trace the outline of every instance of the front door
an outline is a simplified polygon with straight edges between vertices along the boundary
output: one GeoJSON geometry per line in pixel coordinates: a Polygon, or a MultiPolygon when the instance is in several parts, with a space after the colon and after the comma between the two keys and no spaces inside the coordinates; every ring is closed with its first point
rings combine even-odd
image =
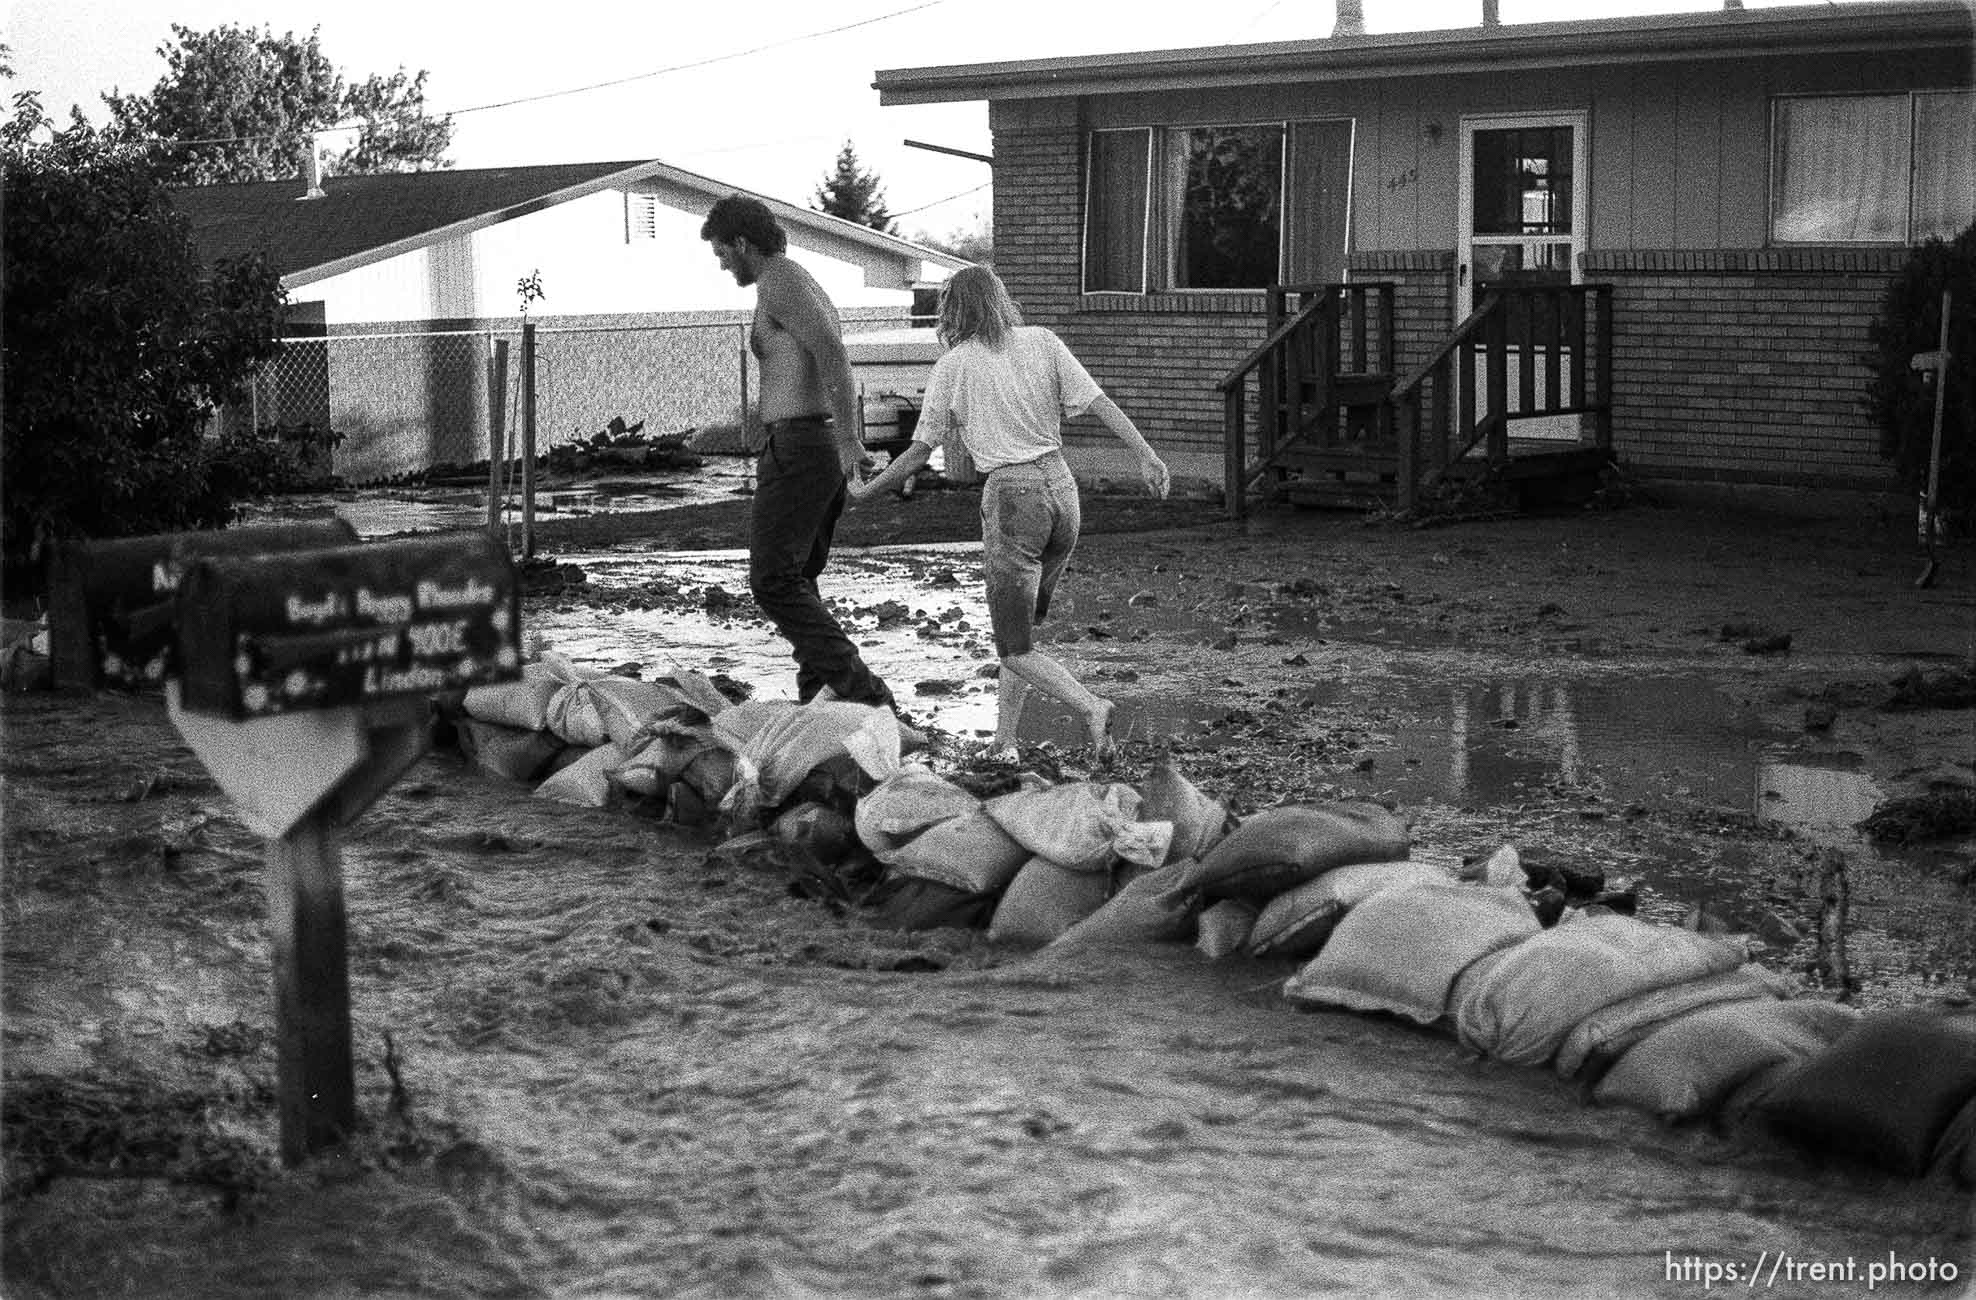
{"type": "MultiPolygon", "coordinates": [[[[1586,116],[1582,111],[1470,117],[1462,121],[1455,322],[1465,319],[1491,286],[1578,284],[1587,232],[1586,116]]],[[[1523,420],[1514,426],[1517,437],[1577,438],[1576,419],[1523,420]]],[[[1512,353],[1509,372],[1514,376],[1519,357],[1512,353]]]]}

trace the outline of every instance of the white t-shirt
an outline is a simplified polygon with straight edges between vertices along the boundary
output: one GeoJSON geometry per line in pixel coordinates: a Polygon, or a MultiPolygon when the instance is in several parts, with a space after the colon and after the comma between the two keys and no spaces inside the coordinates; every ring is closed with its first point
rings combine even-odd
{"type": "Polygon", "coordinates": [[[950,425],[957,428],[979,472],[1031,461],[1062,446],[1061,418],[1083,414],[1102,394],[1101,388],[1055,333],[1042,326],[1020,326],[1012,332],[998,351],[973,338],[952,348],[935,361],[923,401],[914,441],[938,447],[950,425]]]}

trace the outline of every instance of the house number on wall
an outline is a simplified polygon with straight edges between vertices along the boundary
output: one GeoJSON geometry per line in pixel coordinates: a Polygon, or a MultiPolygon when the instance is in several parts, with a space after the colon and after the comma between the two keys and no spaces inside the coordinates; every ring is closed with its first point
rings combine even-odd
{"type": "Polygon", "coordinates": [[[1390,191],[1395,191],[1419,180],[1419,171],[1417,167],[1412,167],[1389,178],[1385,187],[1390,191]]]}

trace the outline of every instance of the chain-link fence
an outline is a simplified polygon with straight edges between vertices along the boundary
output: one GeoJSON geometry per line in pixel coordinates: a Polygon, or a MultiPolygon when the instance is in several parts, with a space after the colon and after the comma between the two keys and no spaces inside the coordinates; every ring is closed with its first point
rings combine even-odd
{"type": "MultiPolygon", "coordinates": [[[[333,471],[348,484],[375,483],[448,465],[470,465],[490,460],[490,406],[500,401],[507,433],[506,459],[519,454],[522,414],[522,334],[518,329],[368,334],[289,339],[253,383],[248,401],[221,413],[225,428],[329,429],[343,436],[334,453],[333,471]],[[505,389],[496,394],[489,361],[499,340],[509,344],[505,389]]],[[[649,438],[695,430],[739,429],[744,417],[746,381],[745,327],[736,323],[536,328],[536,453],[603,433],[641,432],[649,438]]]]}

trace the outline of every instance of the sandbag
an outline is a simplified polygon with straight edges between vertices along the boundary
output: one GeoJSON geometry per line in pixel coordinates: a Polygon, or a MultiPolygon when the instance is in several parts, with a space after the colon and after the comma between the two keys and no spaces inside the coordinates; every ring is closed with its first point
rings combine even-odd
{"type": "Polygon", "coordinates": [[[548,711],[552,700],[566,683],[553,666],[539,661],[523,664],[520,680],[468,688],[462,697],[461,709],[468,718],[527,731],[544,731],[548,729],[548,711]]]}
{"type": "Polygon", "coordinates": [[[981,801],[976,796],[915,763],[884,780],[857,802],[854,821],[860,839],[883,863],[889,855],[934,824],[981,808],[981,801]]]}
{"type": "Polygon", "coordinates": [[[1035,790],[1020,790],[992,798],[984,804],[990,816],[1030,853],[1071,871],[1101,872],[1114,860],[1113,841],[1123,829],[1137,820],[1142,800],[1136,788],[1121,783],[1071,782],[1035,790]]]}
{"type": "Polygon", "coordinates": [[[565,746],[560,739],[545,731],[523,729],[467,717],[460,720],[458,732],[463,752],[478,770],[501,779],[525,783],[535,783],[565,746]]]}
{"type": "Polygon", "coordinates": [[[1744,964],[1747,954],[1741,945],[1671,926],[1655,925],[1613,912],[1567,912],[1564,921],[1464,971],[1450,1005],[1462,1043],[1472,1049],[1513,1064],[1549,1065],[1573,1028],[1593,1012],[1641,993],[1732,970],[1744,964]]]}
{"type": "Polygon", "coordinates": [[[1761,1117],[1772,1132],[1820,1152],[1842,1155],[1910,1176],[1924,1174],[1939,1141],[1961,1109],[1976,1095],[1976,1010],[1929,1006],[1868,1013],[1840,1040],[1795,1071],[1760,1102],[1761,1117]]]}
{"type": "Polygon", "coordinates": [[[1371,802],[1345,801],[1281,806],[1257,812],[1231,830],[1193,866],[1187,883],[1211,899],[1242,898],[1260,904],[1337,866],[1406,858],[1410,843],[1407,824],[1388,809],[1371,802]]]}
{"type": "Polygon", "coordinates": [[[1140,787],[1141,799],[1139,818],[1147,822],[1169,821],[1173,828],[1166,861],[1198,858],[1218,841],[1225,832],[1229,816],[1227,806],[1201,792],[1168,760],[1160,760],[1140,787]]]}
{"type": "Polygon", "coordinates": [[[1307,960],[1320,950],[1340,918],[1352,906],[1382,889],[1449,880],[1446,872],[1433,864],[1409,861],[1352,864],[1332,869],[1304,884],[1273,897],[1263,907],[1249,939],[1249,952],[1256,957],[1307,960]]]}
{"type": "Polygon", "coordinates": [[[1559,1075],[1592,1084],[1636,1042],[1675,1017],[1715,1004],[1788,997],[1791,986],[1785,979],[1749,963],[1726,972],[1647,991],[1596,1010],[1577,1023],[1562,1042],[1553,1063],[1559,1075]]]}
{"type": "Polygon", "coordinates": [[[752,825],[764,810],[779,806],[814,768],[839,754],[849,754],[870,776],[882,781],[901,771],[901,740],[897,716],[888,708],[821,697],[802,704],[785,701],[753,701],[729,708],[711,719],[713,730],[736,754],[736,777],[720,806],[736,825],[752,825]]]}
{"type": "Polygon", "coordinates": [[[1384,1011],[1429,1024],[1446,1013],[1450,990],[1460,973],[1473,962],[1541,932],[1536,916],[1520,891],[1443,881],[1380,890],[1347,911],[1320,952],[1285,984],[1285,997],[1300,1006],[1334,1006],[1363,1011],[1384,1011]]]}
{"type": "Polygon", "coordinates": [[[806,802],[793,806],[776,818],[769,828],[769,833],[780,842],[805,849],[821,863],[830,864],[839,861],[856,840],[851,820],[842,813],[823,804],[806,802]]]}
{"type": "Polygon", "coordinates": [[[1201,907],[1200,894],[1181,885],[1187,862],[1174,862],[1131,879],[1096,911],[1051,941],[1052,948],[1148,943],[1193,937],[1201,907]]]}
{"type": "Polygon", "coordinates": [[[629,757],[621,746],[608,743],[591,749],[577,760],[548,778],[535,788],[535,795],[580,807],[601,808],[610,803],[610,774],[629,757]]]}
{"type": "Polygon", "coordinates": [[[1072,870],[1042,857],[1032,857],[1020,867],[995,906],[988,930],[990,941],[1043,946],[1051,942],[1099,910],[1107,900],[1111,883],[1107,872],[1072,870]]]}
{"type": "Polygon", "coordinates": [[[1671,1121],[1710,1115],[1733,1089],[1770,1067],[1815,1056],[1849,1030],[1860,1019],[1857,1010],[1826,1000],[1762,1000],[1712,1004],[1681,1014],[1657,1028],[1626,1051],[1603,1077],[1592,1093],[1596,1104],[1632,1106],[1671,1121]]]}
{"type": "Polygon", "coordinates": [[[984,808],[980,807],[937,823],[897,847],[874,855],[898,873],[934,880],[969,893],[995,894],[1007,887],[1031,855],[990,817],[984,808]]]}
{"type": "Polygon", "coordinates": [[[574,746],[595,747],[608,741],[623,745],[635,744],[640,728],[655,714],[678,701],[678,695],[659,686],[577,665],[563,656],[546,653],[537,664],[523,667],[526,680],[532,667],[538,676],[562,683],[548,699],[543,726],[574,746]]]}
{"type": "Polygon", "coordinates": [[[879,910],[881,921],[892,929],[923,930],[944,928],[979,929],[996,908],[996,896],[972,894],[926,879],[902,876],[891,879],[879,910]]]}
{"type": "Polygon", "coordinates": [[[1930,1174],[1967,1188],[1976,1189],[1976,1097],[1972,1097],[1945,1131],[1938,1143],[1930,1165],[1930,1174]]]}
{"type": "Polygon", "coordinates": [[[1253,904],[1242,900],[1225,899],[1207,908],[1199,915],[1196,949],[1209,959],[1218,959],[1239,951],[1245,945],[1260,910],[1253,904]]]}

